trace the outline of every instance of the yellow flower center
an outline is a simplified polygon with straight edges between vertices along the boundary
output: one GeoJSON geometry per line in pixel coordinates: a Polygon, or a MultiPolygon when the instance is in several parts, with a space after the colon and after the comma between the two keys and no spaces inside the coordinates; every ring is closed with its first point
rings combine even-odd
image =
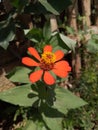
{"type": "Polygon", "coordinates": [[[54,62],[56,61],[56,57],[54,53],[50,52],[46,52],[42,54],[41,57],[40,68],[47,71],[47,70],[51,70],[54,66],[54,62]]]}
{"type": "Polygon", "coordinates": [[[41,57],[43,61],[47,64],[50,64],[55,62],[56,58],[55,54],[51,52],[46,52],[41,55],[43,57],[41,57]]]}

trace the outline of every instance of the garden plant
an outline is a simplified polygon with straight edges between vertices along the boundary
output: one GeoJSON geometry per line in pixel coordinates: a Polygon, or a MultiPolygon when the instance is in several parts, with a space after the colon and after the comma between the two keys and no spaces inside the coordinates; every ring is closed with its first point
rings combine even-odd
{"type": "MultiPolygon", "coordinates": [[[[2,129],[7,130],[98,130],[98,115],[96,114],[98,110],[98,45],[98,35],[94,29],[90,28],[91,21],[93,23],[96,21],[89,19],[89,5],[91,4],[92,19],[96,13],[96,10],[93,6],[93,1],[96,6],[98,3],[93,0],[89,0],[87,11],[85,5],[85,0],[82,1],[80,0],[23,0],[1,0],[0,3],[2,9],[0,9],[0,50],[0,55],[2,54],[1,52],[6,53],[11,63],[15,60],[20,64],[14,66],[7,72],[5,72],[5,77],[15,86],[0,92],[0,99],[1,103],[0,107],[1,111],[0,113],[1,117],[2,129]],[[83,3],[80,7],[79,2],[83,3]],[[4,111],[3,105],[6,107],[4,111]],[[78,7],[78,14],[77,11],[77,5],[78,7]],[[4,125],[3,121],[6,122],[4,125]],[[4,126],[6,124],[9,126],[4,126]],[[86,11],[82,10],[85,9],[86,11]]],[[[4,62],[3,57],[0,63],[1,69],[4,62]]],[[[5,65],[5,67],[8,63],[8,60],[5,65]]]]}

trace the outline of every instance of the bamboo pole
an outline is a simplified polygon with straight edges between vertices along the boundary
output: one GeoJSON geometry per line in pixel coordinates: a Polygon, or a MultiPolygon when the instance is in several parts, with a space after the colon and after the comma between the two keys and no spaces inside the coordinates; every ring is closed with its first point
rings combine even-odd
{"type": "Polygon", "coordinates": [[[81,60],[80,47],[80,41],[77,40],[76,48],[75,57],[75,78],[78,79],[80,77],[81,73],[81,60]]]}
{"type": "Polygon", "coordinates": [[[94,0],[95,8],[95,25],[98,26],[98,0],[94,0]]]}
{"type": "Polygon", "coordinates": [[[71,6],[70,5],[68,9],[69,17],[68,16],[69,26],[72,27],[77,33],[77,21],[78,9],[77,2],[79,1],[75,0],[72,0],[73,4],[71,6]]]}
{"type": "Polygon", "coordinates": [[[58,26],[56,16],[53,14],[50,15],[50,20],[51,32],[58,31],[58,26]]]}
{"type": "Polygon", "coordinates": [[[91,25],[91,21],[90,17],[91,13],[91,0],[81,0],[82,6],[82,12],[84,17],[85,15],[85,18],[83,20],[83,25],[87,25],[89,27],[91,25]]]}

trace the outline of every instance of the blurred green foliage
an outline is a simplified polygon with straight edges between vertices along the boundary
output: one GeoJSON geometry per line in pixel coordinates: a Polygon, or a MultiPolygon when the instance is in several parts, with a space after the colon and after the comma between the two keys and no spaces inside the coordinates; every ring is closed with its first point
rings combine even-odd
{"type": "Polygon", "coordinates": [[[97,115],[98,107],[98,54],[97,51],[95,55],[95,53],[91,53],[90,56],[88,52],[86,55],[87,64],[87,68],[83,69],[82,72],[80,79],[77,79],[79,80],[74,82],[76,82],[75,87],[72,91],[77,94],[86,101],[87,101],[88,105],[85,106],[81,108],[74,110],[69,111],[69,112],[64,121],[64,126],[69,130],[74,130],[74,128],[84,130],[93,130],[91,129],[97,130],[98,128],[98,113],[97,115]]]}

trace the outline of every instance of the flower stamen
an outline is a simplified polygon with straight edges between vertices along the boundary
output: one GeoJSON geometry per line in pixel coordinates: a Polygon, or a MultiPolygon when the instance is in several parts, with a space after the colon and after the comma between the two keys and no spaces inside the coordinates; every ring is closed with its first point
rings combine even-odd
{"type": "Polygon", "coordinates": [[[56,57],[54,53],[50,52],[46,52],[41,55],[41,59],[47,64],[50,64],[55,62],[56,61],[56,57]]]}
{"type": "Polygon", "coordinates": [[[40,68],[46,71],[49,70],[53,69],[55,61],[56,61],[56,57],[54,53],[50,52],[46,52],[42,54],[41,57],[40,68]]]}

